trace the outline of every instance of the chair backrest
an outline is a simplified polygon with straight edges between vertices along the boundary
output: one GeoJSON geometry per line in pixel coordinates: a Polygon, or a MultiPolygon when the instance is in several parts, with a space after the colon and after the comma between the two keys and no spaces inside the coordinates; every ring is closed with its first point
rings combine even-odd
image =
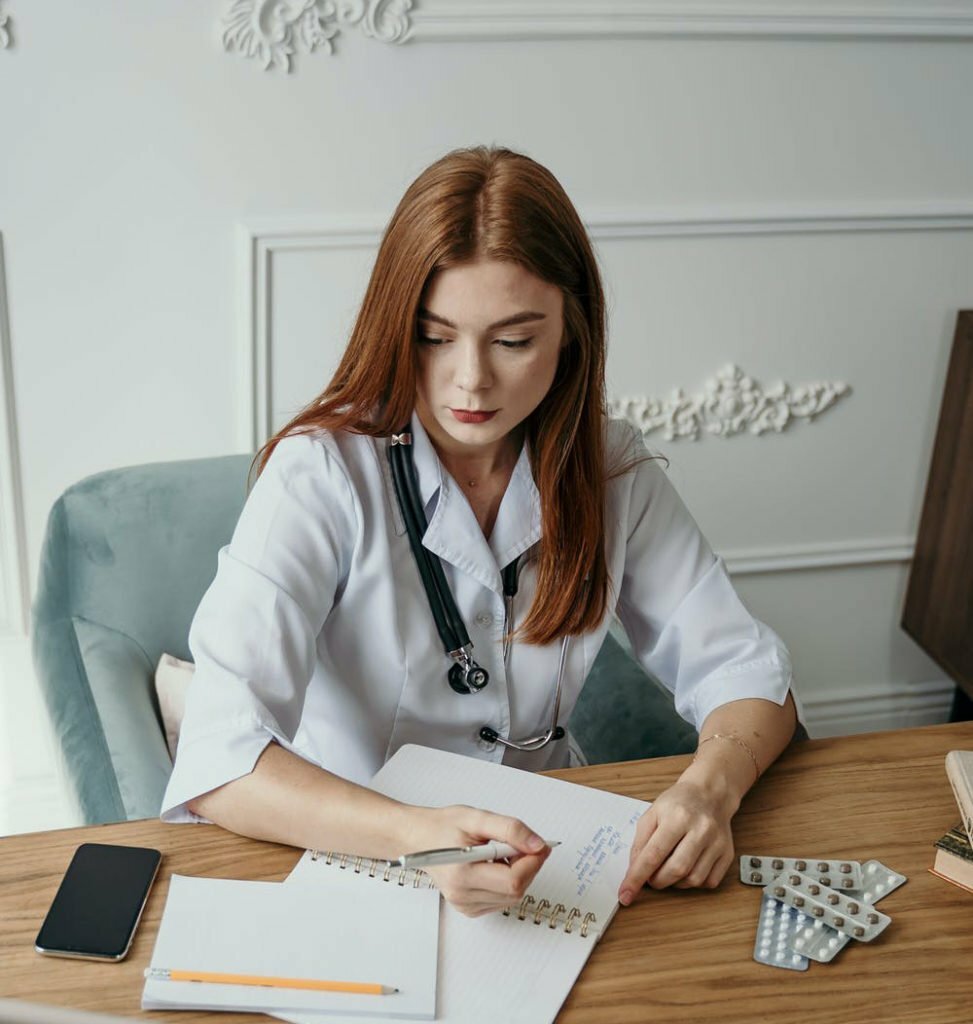
{"type": "Polygon", "coordinates": [[[635,658],[620,623],[616,620],[612,625],[593,664],[570,719],[570,731],[590,764],[674,755],[691,752],[696,748],[698,737],[695,729],[676,712],[672,695],[660,682],[648,675],[635,658]]]}
{"type": "MultiPolygon", "coordinates": [[[[242,455],[136,466],[97,474],[69,488],[56,502],[48,519],[32,622],[33,658],[58,739],[87,824],[157,815],[171,767],[153,687],[155,669],[163,652],[188,660],[188,634],[193,615],[216,570],[218,550],[229,541],[244,501],[250,456],[242,455]]],[[[675,713],[671,697],[629,656],[623,633],[606,638],[568,725],[590,763],[681,753],[693,749],[696,732],[675,713]]]]}
{"type": "Polygon", "coordinates": [[[32,647],[38,676],[86,823],[94,823],[157,815],[171,766],[161,727],[153,684],[154,669],[162,652],[188,659],[187,637],[193,613],[216,571],[218,549],[228,542],[245,499],[250,456],[242,455],[136,466],[93,475],[68,489],[52,507],[47,526],[32,617],[32,647]]]}

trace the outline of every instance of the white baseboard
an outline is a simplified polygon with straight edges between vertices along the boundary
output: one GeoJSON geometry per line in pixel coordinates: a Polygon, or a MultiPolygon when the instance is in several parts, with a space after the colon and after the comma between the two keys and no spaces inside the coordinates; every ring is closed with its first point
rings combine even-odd
{"type": "Polygon", "coordinates": [[[946,680],[936,680],[923,684],[912,684],[907,688],[896,690],[876,685],[851,689],[820,697],[802,697],[808,730],[812,738],[819,738],[892,729],[900,729],[947,722],[954,694],[954,685],[946,680]]]}
{"type": "Polygon", "coordinates": [[[29,779],[8,780],[0,786],[0,833],[7,834],[41,831],[72,827],[83,823],[81,814],[68,781],[55,772],[48,775],[29,779]]]}

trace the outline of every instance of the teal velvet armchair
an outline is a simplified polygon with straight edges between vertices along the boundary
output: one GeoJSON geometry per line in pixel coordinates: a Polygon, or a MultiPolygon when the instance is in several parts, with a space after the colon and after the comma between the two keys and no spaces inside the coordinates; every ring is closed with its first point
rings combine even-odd
{"type": "MultiPolygon", "coordinates": [[[[250,456],[229,456],[131,467],[97,474],[69,488],[53,506],[48,521],[32,618],[32,644],[35,664],[57,738],[87,824],[157,815],[171,766],[154,692],[153,675],[162,652],[189,661],[188,632],[197,605],[215,573],[218,549],[228,542],[245,499],[250,456]]],[[[670,695],[634,662],[619,639],[609,633],[569,723],[578,744],[592,763],[681,753],[695,748],[696,732],[675,713],[670,695]]]]}

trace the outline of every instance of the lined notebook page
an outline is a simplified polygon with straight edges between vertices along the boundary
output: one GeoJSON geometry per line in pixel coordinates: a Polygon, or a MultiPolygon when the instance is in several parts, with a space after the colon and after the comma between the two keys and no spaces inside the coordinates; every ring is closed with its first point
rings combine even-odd
{"type": "MultiPolygon", "coordinates": [[[[439,958],[439,990],[436,1019],[447,1024],[542,1024],[553,1020],[597,941],[617,907],[616,892],[627,867],[629,849],[637,820],[649,805],[644,802],[457,755],[410,745],[402,748],[373,779],[372,788],[406,802],[434,806],[463,803],[519,817],[547,839],[561,839],[562,845],[554,849],[529,890],[532,896],[597,914],[597,926],[582,938],[577,921],[570,935],[563,932],[563,920],[552,930],[544,920],[535,925],[529,910],[525,921],[499,914],[469,919],[444,902],[442,906],[439,958]]],[[[343,870],[306,852],[284,884],[311,892],[324,874],[343,870]]],[[[363,884],[389,890],[388,901],[394,901],[402,888],[361,874],[363,884]]],[[[315,1015],[278,1014],[295,1024],[315,1024],[315,1015]]]]}
{"type": "Polygon", "coordinates": [[[319,1020],[360,1019],[361,1014],[430,1019],[435,1015],[439,922],[439,894],[431,890],[401,889],[391,901],[383,886],[360,885],[357,877],[338,872],[323,874],[312,887],[173,875],[152,959],[151,967],[267,976],[376,983],[400,988],[394,995],[372,996],[263,987],[154,980],[146,980],[142,1002],[143,1009],[186,1008],[252,1011],[314,1011],[319,1020]]]}
{"type": "Polygon", "coordinates": [[[599,927],[606,925],[617,908],[616,893],[627,868],[629,851],[639,817],[649,807],[648,803],[498,764],[415,745],[404,745],[375,776],[369,787],[400,801],[428,806],[466,804],[519,818],[547,840],[561,840],[537,875],[529,891],[530,895],[595,913],[599,927]]]}

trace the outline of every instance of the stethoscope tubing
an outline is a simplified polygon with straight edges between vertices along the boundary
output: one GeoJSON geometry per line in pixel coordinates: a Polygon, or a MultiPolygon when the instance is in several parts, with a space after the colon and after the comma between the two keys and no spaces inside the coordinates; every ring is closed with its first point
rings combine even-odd
{"type": "Polygon", "coordinates": [[[433,617],[441,640],[447,652],[459,650],[470,645],[470,640],[464,624],[455,609],[455,604],[446,597],[450,590],[439,558],[431,558],[421,542],[426,526],[414,464],[410,458],[401,459],[390,457],[394,480],[398,485],[397,490],[406,495],[408,500],[399,502],[401,511],[406,522],[406,530],[416,563],[425,589],[432,603],[433,597],[438,607],[433,607],[433,617]]]}
{"type": "MultiPolygon", "coordinates": [[[[440,638],[447,654],[454,660],[454,672],[460,663],[482,674],[483,684],[475,687],[470,686],[468,692],[474,692],[486,684],[487,675],[472,659],[472,645],[467,630],[450,591],[440,559],[427,550],[421,542],[427,526],[411,449],[412,438],[408,426],[392,438],[388,454],[395,492],[405,525],[410,545],[440,638]]],[[[528,752],[540,749],[552,740],[564,738],[565,730],[557,724],[570,636],[562,638],[556,679],[551,724],[545,733],[519,741],[503,737],[491,727],[485,726],[479,732],[481,739],[513,749],[528,752]]],[[[502,570],[504,609],[503,656],[504,668],[508,670],[513,620],[513,601],[518,589],[521,561],[519,556],[502,570]]]]}

